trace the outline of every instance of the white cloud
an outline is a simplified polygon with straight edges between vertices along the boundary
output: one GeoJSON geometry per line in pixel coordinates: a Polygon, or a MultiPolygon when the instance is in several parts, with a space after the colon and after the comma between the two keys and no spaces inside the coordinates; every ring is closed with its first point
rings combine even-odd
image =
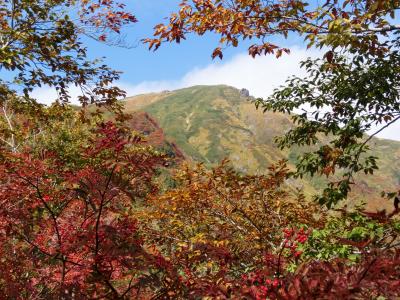
{"type": "Polygon", "coordinates": [[[57,99],[57,94],[55,90],[56,89],[49,88],[51,87],[43,86],[45,87],[37,88],[30,94],[31,97],[35,99],[39,102],[43,104],[49,105],[57,99]]]}
{"type": "Polygon", "coordinates": [[[183,78],[184,85],[205,84],[225,84],[240,88],[247,88],[253,96],[260,97],[268,96],[276,87],[283,84],[288,77],[292,75],[301,75],[305,72],[299,68],[299,62],[309,57],[316,57],[319,53],[315,51],[305,51],[294,47],[291,54],[278,59],[272,55],[254,58],[254,59],[247,54],[242,54],[235,57],[230,61],[224,64],[218,65],[211,65],[205,68],[192,71],[183,78]]]}
{"type": "MultiPolygon", "coordinates": [[[[165,90],[172,90],[197,85],[209,85],[224,84],[239,88],[247,88],[253,96],[260,97],[266,97],[276,88],[283,84],[288,77],[292,75],[300,76],[304,74],[304,70],[299,67],[299,62],[309,57],[314,58],[320,56],[322,52],[315,50],[307,50],[297,47],[291,47],[291,55],[285,55],[278,59],[271,55],[253,58],[246,53],[240,54],[227,61],[218,62],[214,62],[208,66],[201,68],[196,68],[188,73],[179,80],[145,81],[135,85],[120,81],[118,85],[127,92],[128,96],[152,92],[159,92],[165,90]]],[[[49,104],[56,99],[56,92],[49,89],[43,88],[35,91],[34,95],[43,103],[49,104]]],[[[384,138],[400,140],[400,121],[382,132],[377,136],[384,138]]],[[[77,103],[76,97],[79,95],[79,90],[73,86],[70,90],[73,99],[72,103],[77,103]]],[[[375,127],[370,133],[376,131],[375,127]]]]}
{"type": "MultiPolygon", "coordinates": [[[[152,91],[159,91],[163,85],[166,89],[170,86],[169,82],[161,83],[163,82],[155,82],[143,83],[136,85],[127,84],[122,82],[115,84],[123,90],[127,92],[127,95],[134,95],[142,93],[146,93],[152,91]]],[[[30,96],[35,99],[40,103],[47,105],[49,105],[54,102],[55,102],[58,97],[57,93],[55,88],[47,86],[42,86],[44,87],[34,89],[30,96]]],[[[71,84],[68,88],[69,95],[70,95],[72,104],[80,105],[78,98],[82,93],[81,89],[71,84]]]]}
{"type": "Polygon", "coordinates": [[[283,84],[289,75],[301,75],[305,72],[299,68],[299,62],[309,57],[316,57],[321,53],[315,50],[307,51],[301,48],[293,47],[290,55],[285,55],[278,59],[272,55],[253,58],[246,53],[240,54],[228,61],[215,62],[203,68],[196,68],[188,73],[179,80],[149,81],[143,82],[137,85],[130,86],[125,84],[129,96],[149,92],[158,92],[166,89],[170,90],[187,87],[195,85],[209,85],[224,84],[239,88],[245,88],[249,89],[252,95],[258,97],[268,96],[276,87],[283,84]]]}
{"type": "MultiPolygon", "coordinates": [[[[34,90],[30,95],[32,98],[36,99],[40,103],[48,105],[54,102],[58,97],[56,90],[57,89],[47,86],[43,86],[43,87],[35,89],[34,90]]],[[[71,97],[71,103],[74,104],[79,104],[78,97],[81,93],[80,89],[78,87],[74,86],[70,86],[68,90],[71,97]]]]}
{"type": "Polygon", "coordinates": [[[166,90],[172,90],[182,88],[187,86],[185,84],[184,86],[180,80],[176,81],[171,81],[165,80],[167,81],[145,81],[140,83],[136,85],[133,85],[123,82],[118,85],[127,92],[127,96],[131,96],[148,93],[155,92],[160,92],[166,90]]]}
{"type": "MultiPolygon", "coordinates": [[[[393,124],[389,127],[385,129],[377,135],[377,137],[385,139],[389,139],[396,140],[400,141],[400,123],[398,120],[397,122],[393,124]]],[[[384,126],[382,124],[381,126],[377,126],[370,130],[369,133],[369,134],[373,134],[382,127],[384,126]]]]}
{"type": "MultiPolygon", "coordinates": [[[[288,77],[294,75],[300,76],[305,73],[299,66],[299,62],[309,57],[317,57],[322,53],[318,51],[308,51],[294,47],[291,54],[277,59],[273,56],[258,57],[254,59],[245,53],[238,55],[231,60],[220,63],[214,63],[204,68],[197,68],[186,74],[182,79],[173,81],[157,81],[143,82],[137,85],[125,85],[128,95],[133,95],[151,92],[158,92],[164,90],[172,90],[197,85],[207,85],[224,84],[240,88],[247,88],[253,96],[260,97],[266,97],[277,87],[283,84],[288,77]]],[[[397,122],[380,133],[378,137],[387,139],[400,140],[400,122],[397,122]]],[[[368,133],[373,134],[380,127],[375,127],[368,133]]]]}
{"type": "MultiPolygon", "coordinates": [[[[240,54],[227,61],[215,61],[211,64],[203,68],[196,68],[189,72],[180,79],[176,80],[146,81],[133,85],[125,82],[121,82],[117,85],[125,90],[128,96],[152,92],[159,92],[165,90],[172,90],[197,85],[209,85],[224,84],[240,88],[245,88],[249,89],[252,95],[257,97],[261,97],[269,95],[275,87],[283,84],[289,75],[301,75],[304,73],[299,66],[299,62],[309,57],[317,57],[320,52],[313,50],[307,51],[301,48],[293,47],[290,55],[285,55],[278,59],[272,55],[253,58],[246,53],[240,54]]],[[[57,97],[55,90],[47,87],[34,90],[32,96],[36,98],[42,103],[49,104],[53,102],[57,97]]],[[[81,94],[79,88],[73,86],[69,89],[73,103],[77,103],[77,96],[81,94]]]]}

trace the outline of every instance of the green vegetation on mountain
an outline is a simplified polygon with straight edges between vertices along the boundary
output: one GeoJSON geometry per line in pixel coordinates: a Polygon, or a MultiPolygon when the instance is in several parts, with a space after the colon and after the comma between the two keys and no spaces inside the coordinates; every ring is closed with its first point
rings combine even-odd
{"type": "MultiPolygon", "coordinates": [[[[274,142],[274,138],[283,134],[293,126],[288,116],[283,114],[268,112],[264,113],[256,109],[253,103],[238,90],[228,86],[220,85],[218,86],[198,86],[172,91],[135,96],[126,99],[125,106],[127,112],[133,112],[139,110],[145,111],[155,118],[163,129],[168,139],[176,143],[189,159],[204,163],[209,166],[216,164],[225,158],[229,159],[235,168],[240,171],[256,174],[265,173],[270,164],[281,159],[289,159],[289,166],[294,166],[296,160],[302,149],[298,147],[293,147],[288,150],[280,150],[274,142]]],[[[376,176],[359,176],[351,197],[358,201],[368,201],[368,207],[372,209],[380,209],[393,207],[389,201],[386,206],[380,195],[382,190],[395,190],[400,180],[399,166],[400,150],[400,142],[373,138],[370,143],[375,155],[380,159],[380,169],[376,171],[376,176]]],[[[322,175],[303,181],[289,181],[294,188],[303,188],[306,194],[310,195],[324,187],[325,180],[322,175]]]]}

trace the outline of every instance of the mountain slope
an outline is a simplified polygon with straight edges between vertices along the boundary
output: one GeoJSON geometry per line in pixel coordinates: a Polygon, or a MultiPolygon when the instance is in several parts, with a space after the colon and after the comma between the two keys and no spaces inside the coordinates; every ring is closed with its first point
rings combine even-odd
{"type": "Polygon", "coordinates": [[[163,130],[159,125],[149,114],[145,112],[138,111],[132,113],[132,118],[129,122],[129,127],[143,134],[146,138],[147,143],[155,148],[160,150],[168,156],[172,161],[179,162],[185,159],[184,155],[180,150],[175,143],[169,141],[166,137],[163,130]]]}
{"type": "Polygon", "coordinates": [[[142,109],[157,119],[167,136],[176,142],[181,149],[190,157],[197,161],[214,164],[227,157],[242,171],[251,172],[264,172],[269,163],[283,157],[283,153],[273,145],[273,137],[290,127],[290,121],[287,116],[275,114],[264,114],[255,110],[254,105],[241,96],[236,89],[223,86],[214,87],[197,87],[168,92],[158,95],[158,101],[152,101],[149,105],[137,104],[137,99],[143,99],[144,95],[126,99],[126,111],[131,112],[142,109]]]}
{"type": "MultiPolygon", "coordinates": [[[[125,99],[126,112],[133,112],[142,110],[154,117],[163,129],[168,139],[174,141],[187,157],[211,165],[216,164],[225,158],[229,159],[236,168],[244,172],[255,173],[261,173],[266,172],[268,166],[277,160],[287,158],[292,165],[302,149],[296,148],[282,151],[277,148],[273,141],[274,137],[282,134],[293,125],[287,115],[267,112],[263,113],[255,109],[254,105],[235,88],[222,86],[198,86],[169,92],[157,93],[137,96],[125,99]]],[[[358,201],[368,199],[370,208],[378,208],[383,204],[378,194],[383,190],[392,190],[397,188],[400,180],[400,142],[385,140],[373,139],[371,146],[377,156],[381,158],[381,169],[373,176],[361,176],[354,194],[358,201]]],[[[297,182],[292,184],[303,186],[306,194],[311,194],[323,187],[324,178],[315,178],[301,183],[297,182]]]]}

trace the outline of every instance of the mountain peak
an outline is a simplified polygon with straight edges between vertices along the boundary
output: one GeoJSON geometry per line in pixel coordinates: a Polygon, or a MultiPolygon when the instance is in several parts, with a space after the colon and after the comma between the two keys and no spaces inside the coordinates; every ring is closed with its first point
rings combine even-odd
{"type": "MultiPolygon", "coordinates": [[[[224,85],[208,86],[200,85],[167,92],[141,95],[126,99],[125,104],[127,112],[144,111],[153,117],[164,131],[168,140],[175,142],[188,158],[210,165],[218,164],[221,160],[228,158],[236,169],[248,173],[266,173],[270,164],[282,159],[289,159],[289,167],[294,167],[297,158],[305,149],[293,147],[283,151],[277,148],[274,142],[274,138],[281,135],[294,126],[288,116],[284,114],[258,111],[250,100],[247,91],[224,85]]],[[[392,190],[396,188],[400,179],[400,143],[392,141],[382,141],[374,138],[374,154],[381,158],[381,169],[377,171],[375,177],[363,176],[359,178],[359,184],[356,189],[358,197],[363,200],[367,197],[376,201],[371,201],[369,208],[374,209],[374,203],[381,205],[380,191],[385,190],[392,190]]],[[[310,194],[324,187],[325,179],[317,177],[304,184],[306,194],[310,194]]]]}

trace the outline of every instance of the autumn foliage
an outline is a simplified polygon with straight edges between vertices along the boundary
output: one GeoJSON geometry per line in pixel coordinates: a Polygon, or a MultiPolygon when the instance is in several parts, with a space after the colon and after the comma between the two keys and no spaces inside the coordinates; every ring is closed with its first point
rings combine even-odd
{"type": "MultiPolygon", "coordinates": [[[[333,215],[306,199],[285,182],[290,172],[283,161],[271,167],[268,175],[246,175],[233,170],[227,161],[210,170],[201,165],[183,164],[177,171],[170,170],[169,187],[164,187],[160,175],[170,158],[153,148],[143,134],[119,123],[99,119],[81,124],[78,111],[65,110],[65,118],[58,118],[51,131],[33,134],[42,121],[31,118],[32,129],[26,131],[23,144],[17,150],[3,146],[0,163],[0,246],[1,260],[0,289],[7,299],[194,299],[206,297],[225,299],[295,299],[379,296],[399,296],[399,255],[398,244],[399,222],[384,213],[368,215],[361,210],[350,213],[345,210],[333,215]],[[79,132],[77,139],[67,137],[79,132]]],[[[63,109],[56,106],[42,110],[45,115],[63,109]]]]}
{"type": "Polygon", "coordinates": [[[270,168],[269,176],[251,176],[239,174],[225,163],[210,171],[201,166],[193,168],[184,167],[177,175],[178,187],[160,196],[152,197],[143,215],[143,226],[154,244],[158,245],[170,263],[178,269],[178,280],[167,282],[164,292],[173,298],[194,299],[205,297],[225,299],[311,299],[347,297],[365,297],[369,295],[399,295],[399,270],[395,265],[399,262],[398,237],[399,231],[398,222],[383,214],[367,214],[360,210],[350,213],[345,210],[338,216],[330,216],[318,206],[304,200],[301,196],[290,193],[284,183],[288,173],[284,161],[270,168]]]}
{"type": "Polygon", "coordinates": [[[326,46],[335,48],[346,47],[354,51],[368,52],[374,55],[388,51],[390,47],[382,37],[388,37],[392,32],[396,35],[400,27],[394,20],[396,10],[400,5],[399,1],[383,0],[376,1],[356,0],[347,1],[327,0],[318,2],[299,0],[274,0],[270,1],[256,0],[182,0],[179,9],[171,15],[167,22],[155,26],[154,37],[145,40],[151,49],[158,49],[164,42],[175,42],[179,43],[191,34],[203,35],[210,32],[216,34],[219,38],[219,46],[212,52],[212,57],[223,58],[223,49],[227,47],[237,47],[240,43],[251,42],[248,51],[251,56],[274,54],[279,58],[284,53],[290,53],[289,49],[278,44],[275,38],[280,36],[287,38],[293,33],[304,37],[309,47],[316,46],[326,46]]]}
{"type": "Polygon", "coordinates": [[[131,203],[154,189],[151,182],[156,166],[162,164],[163,158],[140,148],[141,139],[135,136],[128,138],[123,131],[111,123],[103,123],[94,133],[91,147],[82,150],[81,165],[77,168],[68,168],[60,159],[58,153],[46,152],[37,158],[27,150],[21,153],[3,155],[1,167],[1,238],[2,268],[8,272],[2,272],[0,282],[3,294],[10,298],[40,297],[45,298],[63,298],[73,294],[75,298],[84,299],[108,295],[113,298],[131,294],[137,284],[138,272],[147,272],[148,268],[156,262],[156,258],[143,248],[143,240],[137,229],[137,221],[131,211],[131,203]]]}
{"type": "MultiPolygon", "coordinates": [[[[373,173],[376,168],[375,158],[367,158],[364,164],[358,163],[367,142],[359,141],[371,124],[398,119],[397,55],[399,26],[386,20],[399,8],[399,1],[324,1],[320,7],[309,6],[307,1],[208,0],[182,1],[179,12],[172,15],[167,25],[157,25],[154,38],[146,40],[151,48],[158,48],[164,41],[179,42],[190,33],[204,34],[210,31],[219,34],[221,46],[237,46],[240,40],[260,38],[249,49],[250,56],[272,53],[278,56],[290,51],[268,41],[274,35],[287,36],[293,32],[303,35],[310,45],[331,47],[321,62],[306,62],[308,71],[318,75],[307,84],[297,77],[271,101],[257,104],[268,109],[292,113],[295,101],[288,101],[288,95],[296,95],[318,109],[334,100],[332,113],[311,121],[304,115],[293,116],[300,126],[288,132],[281,145],[316,144],[317,132],[340,137],[332,142],[335,147],[324,145],[316,152],[306,154],[297,171],[289,170],[284,160],[270,166],[268,174],[254,175],[244,174],[231,168],[227,160],[210,169],[186,160],[176,145],[168,142],[158,124],[148,114],[125,116],[117,99],[126,94],[111,83],[119,78],[119,73],[88,59],[80,38],[83,34],[111,44],[124,26],[138,21],[122,4],[111,0],[93,1],[64,1],[60,0],[18,1],[0,0],[0,67],[12,74],[10,81],[0,80],[0,290],[2,299],[364,299],[395,299],[400,297],[400,250],[399,193],[385,194],[395,202],[393,212],[366,212],[361,206],[351,210],[333,205],[346,197],[355,172],[373,173]],[[324,191],[330,210],[310,200],[289,184],[288,178],[297,175],[333,174],[337,168],[345,169],[350,167],[344,186],[337,183],[324,191]],[[43,85],[53,86],[58,93],[58,101],[47,108],[29,97],[32,90],[43,85]],[[81,88],[80,102],[90,113],[68,106],[70,98],[68,87],[71,83],[81,88]],[[348,49],[352,55],[350,61],[337,54],[335,48],[348,49]],[[390,100],[381,87],[383,81],[394,91],[390,100]],[[106,107],[114,114],[96,109],[91,104],[106,107]],[[76,21],[66,12],[76,7],[76,21]],[[365,107],[375,111],[367,119],[365,107]],[[361,128],[360,113],[368,126],[361,128]],[[360,78],[367,78],[368,90],[360,78]],[[321,96],[321,86],[329,87],[321,96]],[[358,79],[349,84],[349,78],[358,79]]],[[[212,56],[223,58],[222,47],[217,47],[212,56]]]]}

